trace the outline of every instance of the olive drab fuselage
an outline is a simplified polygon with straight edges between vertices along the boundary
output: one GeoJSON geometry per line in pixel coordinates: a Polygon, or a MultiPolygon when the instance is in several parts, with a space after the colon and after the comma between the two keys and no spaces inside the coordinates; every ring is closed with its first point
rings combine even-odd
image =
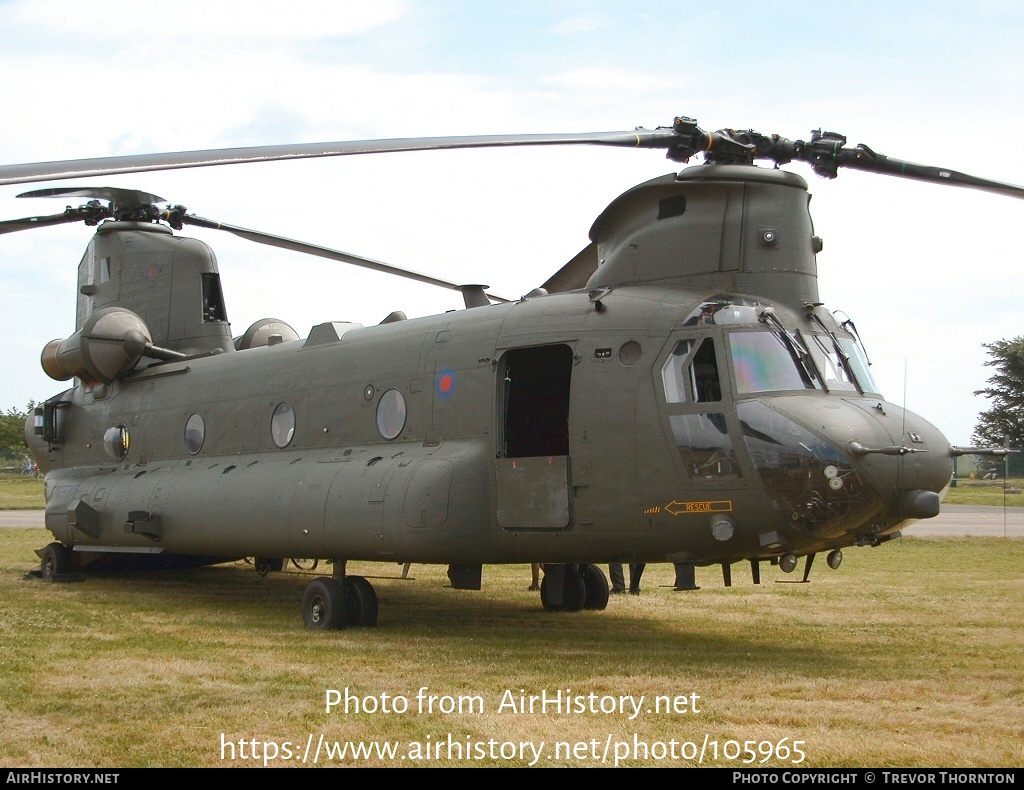
{"type": "Polygon", "coordinates": [[[907,519],[931,516],[952,469],[948,443],[933,426],[883,399],[872,383],[857,340],[819,304],[814,257],[821,243],[813,236],[803,179],[785,172],[729,165],[696,167],[640,185],[614,201],[594,224],[590,260],[572,288],[501,304],[370,326],[333,322],[317,325],[305,339],[270,331],[233,346],[213,252],[158,225],[127,222],[102,225],[81,265],[78,322],[80,334],[53,351],[54,362],[77,377],[75,387],[47,402],[27,434],[46,477],[47,525],[57,540],[79,552],[230,557],[296,557],[452,564],[653,562],[728,563],[882,542],[907,519]],[[101,319],[136,333],[148,328],[148,347],[167,350],[159,359],[126,340],[102,347],[101,319]]]}

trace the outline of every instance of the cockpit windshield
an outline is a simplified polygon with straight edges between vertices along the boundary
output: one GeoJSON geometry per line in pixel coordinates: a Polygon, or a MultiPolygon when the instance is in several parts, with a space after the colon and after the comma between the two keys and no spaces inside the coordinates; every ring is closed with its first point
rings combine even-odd
{"type": "Polygon", "coordinates": [[[808,349],[813,359],[815,366],[823,378],[825,386],[830,390],[851,391],[857,391],[857,386],[850,373],[844,365],[840,355],[830,337],[818,334],[811,334],[807,342],[808,349]]]}
{"type": "Polygon", "coordinates": [[[729,335],[734,375],[737,391],[741,395],[768,391],[814,389],[814,385],[799,360],[793,343],[779,332],[733,332],[729,335]]]}
{"type": "Polygon", "coordinates": [[[859,391],[877,393],[877,388],[871,376],[863,353],[856,341],[850,338],[836,338],[839,346],[846,358],[844,359],[828,335],[813,333],[784,334],[780,331],[734,331],[729,333],[729,344],[737,394],[743,395],[763,392],[826,388],[830,391],[855,392],[859,391]]]}

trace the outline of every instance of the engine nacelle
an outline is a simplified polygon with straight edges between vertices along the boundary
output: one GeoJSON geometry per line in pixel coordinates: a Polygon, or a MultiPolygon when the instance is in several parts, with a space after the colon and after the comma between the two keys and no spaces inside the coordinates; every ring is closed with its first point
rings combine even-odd
{"type": "Polygon", "coordinates": [[[77,376],[86,382],[108,383],[133,370],[152,342],[151,333],[142,318],[130,310],[117,307],[100,309],[87,319],[83,327],[69,338],[53,340],[44,347],[41,358],[42,369],[53,379],[63,381],[77,376]]]}

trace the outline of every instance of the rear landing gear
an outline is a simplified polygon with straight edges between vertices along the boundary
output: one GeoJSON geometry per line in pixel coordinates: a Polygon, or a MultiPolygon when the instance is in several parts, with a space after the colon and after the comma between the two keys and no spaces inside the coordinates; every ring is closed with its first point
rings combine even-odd
{"type": "Polygon", "coordinates": [[[42,550],[41,561],[41,576],[43,580],[53,582],[60,576],[71,572],[74,564],[72,552],[60,542],[52,542],[42,550]]]}
{"type": "Polygon", "coordinates": [[[339,578],[319,577],[310,582],[303,595],[302,614],[306,627],[315,630],[333,630],[348,627],[372,627],[376,625],[379,610],[377,596],[371,584],[362,576],[343,576],[339,578]]]}

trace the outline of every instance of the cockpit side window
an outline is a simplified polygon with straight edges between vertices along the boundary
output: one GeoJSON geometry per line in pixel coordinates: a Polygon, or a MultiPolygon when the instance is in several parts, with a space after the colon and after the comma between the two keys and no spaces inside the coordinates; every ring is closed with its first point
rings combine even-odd
{"type": "Polygon", "coordinates": [[[861,346],[854,338],[838,337],[838,343],[847,355],[851,367],[864,392],[876,394],[880,394],[880,390],[870,371],[869,363],[861,346]]]}
{"type": "Polygon", "coordinates": [[[682,340],[678,342],[662,368],[662,375],[667,401],[671,403],[696,403],[721,401],[721,386],[713,338],[705,338],[701,340],[682,340]]]}

